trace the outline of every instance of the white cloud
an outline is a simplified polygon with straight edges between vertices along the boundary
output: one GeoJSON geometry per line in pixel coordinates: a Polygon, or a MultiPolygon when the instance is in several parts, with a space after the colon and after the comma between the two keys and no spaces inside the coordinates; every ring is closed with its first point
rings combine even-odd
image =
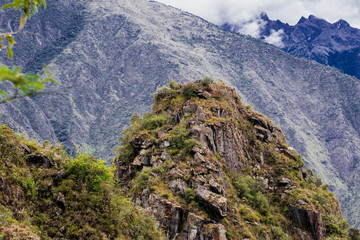
{"type": "Polygon", "coordinates": [[[267,37],[265,37],[264,41],[268,43],[276,46],[280,48],[284,47],[284,43],[282,41],[283,36],[284,32],[283,29],[281,29],[277,31],[273,29],[272,28],[270,35],[267,37]]]}
{"type": "Polygon", "coordinates": [[[255,19],[261,12],[265,12],[268,14],[269,18],[274,20],[278,19],[289,24],[294,25],[303,16],[307,17],[312,14],[320,18],[323,18],[330,22],[334,22],[343,19],[349,22],[354,27],[360,28],[360,5],[358,0],[293,0],[291,1],[285,0],[204,0],[157,0],[159,1],[192,13],[202,17],[207,20],[216,24],[221,24],[225,22],[240,24],[248,23],[250,19],[255,19]]]}
{"type": "Polygon", "coordinates": [[[240,33],[250,35],[256,38],[260,37],[260,33],[261,29],[265,26],[265,22],[261,19],[257,18],[255,19],[251,19],[250,21],[242,23],[241,27],[239,30],[240,33]]]}

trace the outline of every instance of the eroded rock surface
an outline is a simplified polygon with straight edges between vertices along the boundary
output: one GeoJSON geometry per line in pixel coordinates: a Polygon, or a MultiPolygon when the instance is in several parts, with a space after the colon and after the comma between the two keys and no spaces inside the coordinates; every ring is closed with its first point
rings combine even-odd
{"type": "Polygon", "coordinates": [[[234,89],[219,83],[204,84],[200,81],[158,91],[154,97],[155,102],[152,113],[137,121],[130,136],[124,136],[132,143],[119,148],[119,154],[114,162],[116,167],[115,176],[132,198],[134,202],[157,220],[159,224],[165,231],[169,239],[183,240],[269,239],[279,239],[291,236],[295,239],[308,240],[320,240],[327,236],[326,219],[334,218],[339,225],[343,219],[337,200],[329,195],[325,186],[321,187],[320,179],[315,179],[312,172],[304,170],[300,155],[292,148],[288,147],[282,131],[264,116],[253,112],[241,103],[234,89]],[[158,122],[165,115],[167,119],[163,125],[157,126],[158,122]],[[271,224],[263,219],[273,219],[271,224]],[[129,158],[128,152],[134,153],[129,158]]]}

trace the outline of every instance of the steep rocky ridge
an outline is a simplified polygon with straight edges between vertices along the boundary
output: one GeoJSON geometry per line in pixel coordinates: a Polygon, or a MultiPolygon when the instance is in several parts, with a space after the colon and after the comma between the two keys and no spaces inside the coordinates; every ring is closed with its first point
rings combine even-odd
{"type": "MultiPolygon", "coordinates": [[[[74,86],[61,93],[49,96],[38,96],[28,100],[15,101],[1,106],[2,120],[16,129],[27,131],[29,135],[41,140],[62,141],[69,152],[81,144],[83,150],[96,151],[97,155],[111,160],[111,152],[134,110],[141,113],[150,108],[151,102],[150,94],[171,79],[183,82],[202,77],[206,75],[222,79],[236,88],[246,102],[254,106],[256,110],[270,117],[280,126],[289,138],[289,144],[297,148],[302,154],[307,165],[314,169],[335,192],[344,206],[345,213],[354,225],[358,218],[352,217],[352,207],[359,206],[359,202],[348,190],[349,182],[355,181],[358,175],[353,166],[359,163],[359,94],[360,90],[359,81],[336,70],[304,59],[296,58],[272,46],[255,39],[225,31],[195,16],[155,2],[122,0],[118,1],[49,1],[47,10],[31,19],[28,25],[31,30],[40,31],[40,35],[27,35],[14,49],[14,63],[26,66],[27,71],[37,71],[39,62],[46,64],[63,86],[74,86]],[[32,49],[35,42],[39,43],[34,52],[35,57],[26,62],[28,49],[32,49]],[[65,21],[75,21],[77,28],[69,24],[60,24],[56,16],[63,16],[65,21]],[[55,3],[49,21],[40,21],[50,10],[55,3]],[[59,38],[52,38],[45,34],[49,32],[53,34],[59,38]],[[45,50],[46,46],[52,51],[45,50]]],[[[358,185],[350,186],[357,192],[358,185]]]]}
{"type": "MultiPolygon", "coordinates": [[[[266,13],[262,13],[260,17],[262,24],[259,35],[260,39],[265,40],[276,32],[278,32],[280,38],[277,44],[285,51],[293,55],[313,60],[323,64],[335,67],[345,73],[356,77],[360,80],[360,59],[359,54],[360,50],[359,46],[360,42],[360,30],[356,28],[351,27],[349,23],[342,19],[334,23],[330,23],[311,14],[308,18],[302,17],[296,25],[292,26],[279,20],[274,21],[269,19],[266,13]]],[[[233,24],[223,24],[222,28],[233,31],[239,31],[240,26],[233,24]]]]}
{"type": "Polygon", "coordinates": [[[119,153],[113,164],[116,168],[115,177],[137,205],[153,216],[165,230],[169,239],[310,239],[347,239],[346,231],[347,223],[343,221],[340,205],[326,185],[322,185],[321,180],[313,176],[312,171],[304,171],[301,156],[292,148],[287,145],[282,131],[263,115],[253,112],[249,107],[242,104],[234,89],[221,83],[211,83],[210,79],[206,78],[198,82],[162,88],[154,96],[155,103],[152,112],[145,115],[143,119],[135,115],[132,119],[132,125],[125,131],[119,153]]]}

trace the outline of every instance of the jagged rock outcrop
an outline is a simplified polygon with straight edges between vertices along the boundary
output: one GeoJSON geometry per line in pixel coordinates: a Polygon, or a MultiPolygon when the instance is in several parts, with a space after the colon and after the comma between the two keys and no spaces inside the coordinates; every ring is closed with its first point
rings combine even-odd
{"type": "Polygon", "coordinates": [[[323,239],[323,235],[324,227],[322,221],[321,215],[319,212],[310,210],[294,205],[290,205],[291,218],[295,226],[300,228],[301,229],[305,230],[311,234],[312,238],[312,239],[317,240],[323,239]]]}
{"type": "Polygon", "coordinates": [[[113,163],[116,168],[115,178],[135,203],[156,219],[166,233],[168,238],[173,240],[202,239],[214,240],[219,239],[280,239],[284,238],[320,240],[330,236],[342,238],[346,237],[339,203],[321,182],[309,172],[304,170],[301,157],[295,150],[287,145],[282,131],[264,116],[254,112],[242,104],[234,89],[220,83],[214,83],[206,78],[195,82],[170,88],[161,88],[154,96],[155,101],[152,113],[146,114],[143,119],[135,119],[130,127],[125,132],[118,154],[113,163]],[[340,231],[334,232],[331,224],[335,224],[340,231]]]}

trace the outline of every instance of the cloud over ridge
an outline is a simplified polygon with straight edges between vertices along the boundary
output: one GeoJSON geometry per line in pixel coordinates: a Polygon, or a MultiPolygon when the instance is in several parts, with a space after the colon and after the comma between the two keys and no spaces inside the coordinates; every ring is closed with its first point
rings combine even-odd
{"type": "Polygon", "coordinates": [[[311,14],[324,19],[330,22],[335,22],[342,18],[351,24],[350,25],[360,29],[360,5],[358,0],[294,0],[290,1],[284,0],[254,0],[250,1],[244,0],[158,0],[158,1],[184,10],[199,16],[211,22],[219,25],[225,23],[239,24],[242,25],[247,22],[258,19],[261,12],[266,12],[269,16],[269,18],[274,20],[278,19],[289,24],[294,25],[303,16],[307,17],[311,14]]]}

